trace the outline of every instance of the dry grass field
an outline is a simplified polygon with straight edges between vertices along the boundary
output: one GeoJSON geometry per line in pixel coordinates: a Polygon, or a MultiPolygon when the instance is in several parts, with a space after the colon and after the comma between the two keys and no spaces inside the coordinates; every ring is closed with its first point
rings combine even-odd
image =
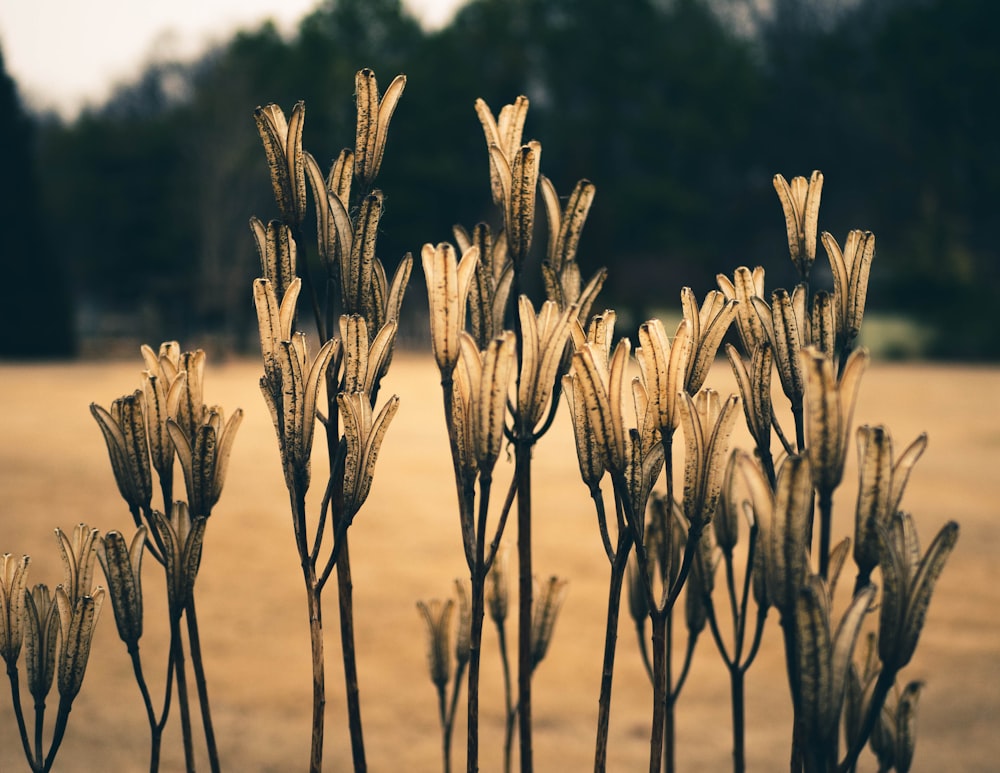
{"type": "MultiPolygon", "coordinates": [[[[962,535],[939,584],[916,656],[904,676],[927,681],[921,700],[915,771],[996,771],[1000,766],[1000,440],[1000,369],[874,363],[863,380],[856,421],[888,424],[899,449],[924,430],[931,440],[912,477],[903,504],[916,516],[925,545],[948,518],[961,522],[962,535]]],[[[225,771],[295,771],[306,769],[310,730],[310,667],[306,611],[273,432],[257,386],[258,362],[208,360],[206,400],[245,411],[223,496],[211,519],[196,593],[216,730],[225,771]]],[[[436,370],[429,355],[399,354],[383,392],[400,394],[402,404],[383,445],[371,496],[351,531],[359,667],[368,758],[372,772],[440,770],[435,694],[426,670],[424,629],[414,602],[450,593],[452,580],[465,574],[436,370]]],[[[53,527],[69,530],[78,522],[131,534],[131,520],[113,481],[101,435],[87,408],[91,400],[105,404],[139,386],[139,356],[126,363],[0,365],[0,551],[32,555],[31,580],[55,586],[62,579],[53,527]]],[[[569,578],[569,591],[548,657],[535,675],[536,764],[539,771],[582,771],[592,766],[608,569],[585,488],[579,481],[570,429],[564,413],[536,450],[535,570],[569,578]]],[[[148,731],[138,690],[108,605],[101,620],[83,690],[75,704],[56,771],[139,771],[147,769],[148,731]]],[[[728,682],[708,634],[699,644],[693,672],[679,702],[678,755],[680,771],[726,771],[729,759],[728,682]]],[[[787,769],[790,715],[780,633],[770,618],[761,654],[748,679],[748,763],[755,772],[787,769]]],[[[611,771],[638,771],[646,765],[650,690],[637,653],[632,622],[623,614],[610,739],[611,771]]],[[[334,588],[326,596],[328,708],[327,770],[349,770],[334,588]]],[[[481,769],[499,771],[502,730],[502,687],[494,632],[487,621],[483,667],[481,769]]],[[[164,597],[157,566],[146,563],[146,630],[140,646],[154,695],[162,690],[165,654],[164,597]]],[[[0,772],[25,771],[5,679],[0,685],[0,772]]],[[[836,538],[850,533],[856,475],[852,448],[838,512],[836,538]]],[[[183,769],[176,713],[165,737],[164,771],[183,769]]],[[[732,386],[728,365],[718,364],[708,382],[726,394],[732,386]]],[[[461,717],[453,749],[456,766],[464,765],[461,717]]],[[[875,770],[868,756],[860,769],[875,770]]]]}

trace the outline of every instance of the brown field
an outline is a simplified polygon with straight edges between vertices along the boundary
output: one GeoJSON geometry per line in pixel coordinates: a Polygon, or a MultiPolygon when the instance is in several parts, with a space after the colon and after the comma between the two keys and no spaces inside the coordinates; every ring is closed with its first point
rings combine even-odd
{"type": "MultiPolygon", "coordinates": [[[[930,444],[912,477],[903,505],[916,515],[925,545],[945,520],[957,519],[962,536],[938,587],[916,656],[904,676],[927,681],[921,700],[915,771],[996,771],[1000,754],[1000,511],[1000,370],[874,363],[863,383],[856,421],[888,424],[900,449],[921,431],[929,432],[930,444]]],[[[211,520],[196,592],[216,729],[224,769],[232,771],[293,771],[307,768],[311,710],[308,630],[304,597],[272,429],[257,387],[258,363],[209,361],[206,399],[246,411],[222,499],[211,520]]],[[[359,665],[368,758],[372,771],[439,771],[439,736],[434,692],[426,670],[424,629],[414,602],[450,593],[452,579],[465,576],[437,378],[429,356],[398,355],[384,389],[401,395],[401,408],[387,435],[370,499],[351,530],[359,665]]],[[[32,581],[54,585],[62,579],[52,528],[70,530],[77,522],[131,533],[131,521],[114,485],[101,435],[87,408],[91,400],[105,404],[138,386],[139,359],[123,364],[0,365],[0,552],[32,554],[32,581]]],[[[539,771],[580,771],[592,766],[608,568],[585,489],[579,480],[570,431],[563,414],[535,455],[535,571],[569,578],[569,591],[549,654],[535,675],[535,762],[539,771]]],[[[83,690],[74,707],[56,771],[139,771],[147,769],[148,731],[138,691],[108,605],[101,620],[83,690]]],[[[727,679],[707,632],[678,707],[678,758],[680,771],[714,771],[728,768],[730,736],[727,679]]],[[[787,770],[790,713],[779,630],[772,618],[748,682],[748,759],[751,771],[787,770]]],[[[650,690],[636,651],[632,622],[623,614],[610,742],[612,771],[642,771],[646,763],[650,690]]],[[[328,710],[327,770],[350,769],[341,678],[336,600],[332,584],[326,598],[328,710]]],[[[499,771],[503,696],[494,632],[487,621],[483,667],[482,770],[499,771]]],[[[163,590],[155,562],[146,562],[146,632],[140,646],[154,696],[162,689],[165,651],[163,590]]],[[[6,685],[0,687],[0,772],[25,770],[6,685]]],[[[849,534],[856,473],[852,448],[840,503],[837,537],[849,534]]],[[[183,769],[176,711],[165,738],[164,771],[183,769]]],[[[727,365],[717,366],[709,382],[725,393],[732,387],[727,365]]],[[[457,769],[464,763],[463,719],[459,720],[453,752],[457,769]]],[[[875,770],[870,757],[861,769],[875,770]]]]}

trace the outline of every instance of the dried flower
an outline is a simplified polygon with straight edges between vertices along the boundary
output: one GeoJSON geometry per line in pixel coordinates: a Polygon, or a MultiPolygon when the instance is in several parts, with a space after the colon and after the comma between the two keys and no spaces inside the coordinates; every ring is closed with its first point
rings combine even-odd
{"type": "Polygon", "coordinates": [[[544,416],[557,386],[559,368],[570,332],[570,325],[576,314],[576,306],[570,306],[560,311],[556,303],[549,301],[544,302],[536,317],[532,304],[526,295],[517,299],[522,338],[521,366],[518,383],[517,406],[517,415],[522,435],[531,433],[544,416]]]}
{"type": "MultiPolygon", "coordinates": [[[[250,223],[261,264],[262,276],[270,281],[275,289],[276,296],[282,296],[296,277],[297,255],[297,248],[289,226],[278,220],[270,220],[266,227],[258,218],[252,217],[250,223]]],[[[321,241],[321,247],[325,244],[321,241]]]]}
{"type": "Polygon", "coordinates": [[[694,399],[685,391],[680,402],[680,415],[686,443],[683,504],[685,517],[696,534],[713,518],[723,482],[730,441],[737,412],[738,398],[731,394],[723,405],[717,392],[709,389],[700,391],[694,399]]]}
{"type": "Polygon", "coordinates": [[[874,587],[867,586],[855,595],[837,627],[836,632],[832,631],[830,596],[826,582],[816,575],[811,575],[798,595],[795,605],[796,644],[798,685],[798,704],[796,713],[805,736],[805,742],[811,749],[820,749],[827,758],[835,756],[837,733],[855,646],[860,628],[875,591],[874,587]]]}
{"type": "Polygon", "coordinates": [[[56,673],[57,688],[62,701],[68,703],[73,701],[81,688],[89,658],[93,635],[100,615],[105,595],[104,589],[99,587],[72,600],[63,585],[58,585],[55,592],[55,598],[61,630],[61,647],[57,662],[56,673]]]}
{"type": "Polygon", "coordinates": [[[100,541],[100,548],[97,554],[107,581],[119,635],[130,651],[137,646],[143,630],[143,609],[141,583],[141,564],[146,535],[146,527],[140,525],[130,543],[126,544],[124,536],[118,531],[108,532],[100,541]]]}
{"type": "Polygon", "coordinates": [[[168,605],[172,618],[177,621],[190,600],[200,564],[207,517],[199,515],[192,517],[187,504],[181,500],[173,504],[169,517],[158,511],[153,511],[152,523],[163,546],[165,572],[167,577],[168,605]]]}
{"type": "Polygon", "coordinates": [[[269,280],[257,279],[254,283],[254,298],[258,317],[264,372],[260,385],[276,431],[287,487],[304,493],[309,484],[309,465],[316,414],[316,403],[320,385],[339,344],[337,338],[327,341],[310,364],[305,336],[292,333],[291,328],[301,280],[295,279],[279,306],[269,280]]]}
{"type": "Polygon", "coordinates": [[[426,623],[428,635],[428,663],[431,679],[439,691],[444,690],[450,678],[451,666],[450,623],[454,603],[452,599],[443,602],[439,599],[434,599],[428,602],[418,601],[417,606],[426,623]]]}
{"type": "Polygon", "coordinates": [[[959,526],[952,520],[940,530],[925,554],[921,555],[916,529],[911,516],[903,512],[893,515],[891,529],[880,529],[880,566],[883,582],[883,592],[881,597],[878,641],[880,658],[884,668],[897,672],[910,661],[922,630],[935,584],[958,538],[959,526]]]}
{"type": "Polygon", "coordinates": [[[37,705],[43,703],[51,688],[55,673],[55,666],[60,634],[58,613],[54,598],[45,584],[37,584],[25,596],[24,625],[23,629],[25,664],[28,688],[37,705]]]}
{"type": "Polygon", "coordinates": [[[304,218],[306,204],[305,163],[302,145],[302,134],[305,112],[305,104],[299,100],[293,108],[289,122],[281,108],[274,104],[255,108],[254,117],[264,148],[270,172],[274,198],[278,205],[283,222],[292,227],[300,226],[304,218]]]}
{"type": "Polygon", "coordinates": [[[749,473],[745,476],[751,483],[756,521],[760,530],[759,545],[766,575],[766,595],[768,600],[781,614],[783,619],[792,619],[798,595],[809,574],[808,555],[812,517],[812,480],[808,458],[793,455],[786,458],[778,472],[776,488],[772,499],[765,480],[749,473]]]}
{"type": "Polygon", "coordinates": [[[508,259],[506,236],[502,230],[495,240],[488,224],[478,223],[471,236],[459,225],[453,229],[457,244],[463,254],[474,246],[478,249],[479,259],[476,265],[468,301],[471,333],[480,349],[485,348],[489,341],[502,333],[509,294],[513,280],[513,263],[508,259]]]}
{"type": "MultiPolygon", "coordinates": [[[[522,144],[523,129],[529,104],[528,99],[520,95],[513,104],[505,105],[496,119],[485,101],[477,99],[475,103],[475,109],[483,128],[488,148],[496,147],[507,161],[513,158],[518,149],[522,144]]],[[[501,206],[504,200],[504,184],[500,178],[500,171],[491,160],[490,168],[491,182],[491,190],[494,204],[501,206]]]]}
{"type": "Polygon", "coordinates": [[[376,418],[367,394],[361,392],[343,393],[337,395],[338,406],[342,417],[346,448],[343,483],[344,515],[348,523],[360,509],[367,497],[373,480],[374,468],[384,435],[398,408],[399,398],[393,395],[385,404],[376,418]]]}
{"type": "Polygon", "coordinates": [[[872,232],[853,230],[849,232],[843,251],[833,236],[826,232],[822,233],[822,241],[830,262],[834,280],[835,318],[838,349],[849,350],[853,348],[860,332],[866,300],[870,270],[875,248],[875,238],[872,232]]]}
{"type": "Polygon", "coordinates": [[[30,557],[25,555],[18,559],[6,552],[0,559],[0,654],[10,668],[14,667],[18,658],[22,642],[22,622],[30,557]]]}
{"type": "Polygon", "coordinates": [[[908,773],[911,767],[916,743],[916,718],[919,699],[923,684],[919,681],[910,681],[900,694],[897,686],[886,702],[873,729],[870,742],[882,770],[893,770],[899,773],[908,773]]]}
{"type": "Polygon", "coordinates": [[[639,346],[636,351],[642,381],[646,388],[649,402],[648,410],[656,422],[663,437],[670,438],[680,423],[679,401],[681,393],[684,389],[693,349],[692,322],[687,319],[682,320],[678,326],[673,342],[668,341],[662,322],[656,318],[641,324],[638,333],[639,346]]]}
{"type": "Polygon", "coordinates": [[[556,621],[567,591],[567,580],[558,577],[553,575],[543,584],[535,595],[534,607],[531,625],[531,666],[532,672],[545,656],[550,643],[556,621]]]}
{"type": "Polygon", "coordinates": [[[478,250],[474,247],[465,251],[460,262],[456,258],[454,249],[450,244],[442,243],[435,247],[426,243],[422,249],[422,260],[428,291],[432,345],[435,358],[443,379],[450,379],[459,358],[459,333],[464,327],[467,299],[478,257],[478,250]]]}
{"type": "Polygon", "coordinates": [[[801,352],[801,362],[806,381],[807,410],[805,420],[807,451],[810,461],[814,484],[821,497],[829,494],[841,483],[854,408],[861,377],[868,364],[869,358],[866,350],[857,350],[849,357],[838,379],[835,375],[832,360],[810,347],[801,352]]]}
{"type": "Polygon", "coordinates": [[[511,376],[514,371],[516,350],[514,334],[509,331],[489,343],[485,351],[479,353],[472,337],[463,331],[461,335],[461,356],[455,379],[455,399],[453,405],[453,415],[462,407],[462,416],[455,415],[456,426],[467,429],[461,434],[459,448],[464,468],[471,472],[474,468],[484,472],[491,472],[499,456],[504,435],[504,427],[511,376]]]}
{"type": "Polygon", "coordinates": [[[189,438],[177,423],[168,418],[167,427],[181,465],[185,480],[189,506],[194,514],[208,516],[220,498],[236,433],[242,420],[243,412],[238,408],[226,422],[222,407],[214,407],[208,411],[203,423],[196,428],[193,437],[189,438]]]}
{"type": "Polygon", "coordinates": [[[693,291],[686,286],[681,293],[684,318],[689,322],[692,350],[688,359],[684,387],[688,394],[696,394],[703,386],[722,340],[736,315],[738,301],[727,299],[721,291],[709,291],[700,309],[693,291]]]}
{"type": "Polygon", "coordinates": [[[505,544],[498,547],[498,548],[486,579],[485,595],[487,608],[492,619],[498,625],[503,625],[508,613],[509,593],[508,584],[509,562],[509,552],[505,544]]]}
{"type": "Polygon", "coordinates": [[[789,249],[791,259],[803,280],[808,280],[811,267],[815,259],[816,241],[818,226],[818,216],[824,175],[815,170],[808,181],[803,177],[794,177],[790,185],[781,174],[777,175],[772,180],[784,211],[789,249]]]}
{"type": "Polygon", "coordinates": [[[104,435],[116,483],[122,498],[126,501],[138,524],[139,512],[149,507],[152,495],[152,483],[146,427],[143,409],[143,392],[138,389],[135,393],[117,399],[112,403],[110,412],[95,403],[90,404],[90,410],[104,435]]]}
{"type": "Polygon", "coordinates": [[[898,510],[911,470],[927,446],[927,434],[921,434],[903,451],[898,460],[894,461],[891,435],[884,426],[860,426],[857,432],[860,477],[858,489],[854,546],[854,557],[861,577],[864,582],[878,564],[879,554],[879,529],[889,529],[894,515],[898,510]]]}
{"type": "Polygon", "coordinates": [[[405,75],[397,75],[386,90],[380,101],[375,73],[371,69],[365,68],[356,73],[357,122],[354,161],[354,173],[361,181],[366,190],[370,188],[379,171],[384,153],[390,121],[406,84],[405,75]]]}
{"type": "Polygon", "coordinates": [[[737,301],[736,312],[737,327],[745,354],[751,355],[759,345],[767,339],[767,334],[759,317],[754,308],[752,297],[764,298],[764,270],[760,265],[751,270],[746,267],[738,267],[734,273],[733,281],[723,274],[717,274],[717,284],[727,299],[737,301]]]}

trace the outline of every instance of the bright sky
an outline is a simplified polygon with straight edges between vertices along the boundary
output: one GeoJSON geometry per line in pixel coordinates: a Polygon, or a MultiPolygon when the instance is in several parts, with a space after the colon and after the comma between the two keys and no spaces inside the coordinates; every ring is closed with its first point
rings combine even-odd
{"type": "MultiPolygon", "coordinates": [[[[35,108],[53,109],[70,118],[87,103],[99,103],[110,94],[113,84],[134,78],[142,64],[152,58],[166,56],[193,57],[213,41],[225,40],[234,29],[253,26],[265,18],[273,18],[281,29],[292,29],[320,0],[0,0],[0,40],[6,72],[16,80],[22,98],[35,108]]],[[[427,29],[446,24],[463,0],[402,0],[427,29]]]]}

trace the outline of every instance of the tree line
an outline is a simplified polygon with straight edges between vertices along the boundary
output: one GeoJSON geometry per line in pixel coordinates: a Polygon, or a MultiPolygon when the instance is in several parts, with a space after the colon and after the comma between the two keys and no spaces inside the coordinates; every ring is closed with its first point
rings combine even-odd
{"type": "Polygon", "coordinates": [[[381,181],[386,196],[379,255],[389,268],[423,243],[450,240],[454,223],[470,227],[489,214],[488,161],[472,102],[480,96],[496,109],[523,93],[532,101],[525,135],[542,141],[542,170],[564,194],[583,176],[596,183],[597,195],[579,252],[584,274],[603,264],[611,269],[604,302],[642,318],[678,306],[677,289],[688,284],[700,295],[712,287],[718,267],[765,264],[771,288],[794,280],[780,258],[786,233],[770,179],[822,170],[827,181],[820,226],[842,242],[849,226],[870,229],[878,237],[869,308],[907,315],[932,332],[924,353],[953,360],[1000,358],[1000,261],[989,225],[1000,200],[1000,131],[994,90],[1000,71],[991,0],[614,0],[471,0],[444,29],[426,32],[397,0],[325,0],[287,37],[269,23],[240,32],[193,62],[156,61],[104,103],[69,121],[26,111],[10,78],[0,81],[0,135],[9,151],[1,204],[8,218],[0,243],[12,313],[0,336],[0,356],[67,355],[118,319],[143,340],[202,337],[230,350],[253,346],[249,282],[260,272],[248,225],[251,214],[270,212],[268,174],[251,112],[258,104],[306,102],[305,144],[325,168],[344,145],[354,143],[353,76],[360,67],[372,67],[383,84],[402,71],[409,79],[392,126],[381,181]]]}

